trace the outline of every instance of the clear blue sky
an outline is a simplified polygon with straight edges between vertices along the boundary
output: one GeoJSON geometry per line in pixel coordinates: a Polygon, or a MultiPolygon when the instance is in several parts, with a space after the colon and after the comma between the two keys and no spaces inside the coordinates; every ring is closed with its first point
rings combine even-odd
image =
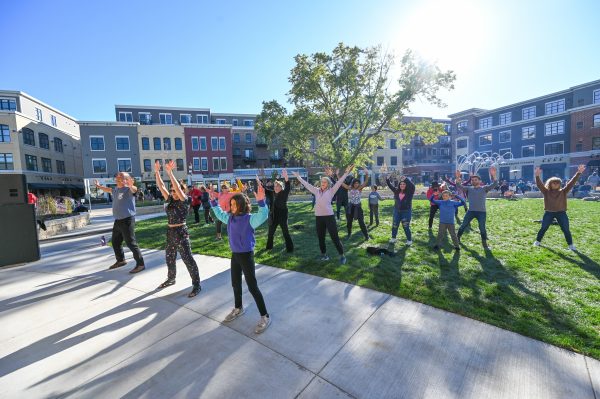
{"type": "Polygon", "coordinates": [[[287,79],[296,54],[330,50],[339,42],[361,46],[380,45],[400,55],[409,46],[457,73],[456,90],[443,95],[449,107],[441,110],[418,102],[412,108],[413,114],[440,117],[472,107],[493,108],[534,97],[600,78],[600,1],[513,0],[493,1],[484,0],[338,1],[134,1],[11,0],[2,2],[0,24],[3,28],[2,52],[3,60],[0,64],[0,88],[24,91],[81,120],[114,120],[114,104],[208,107],[215,112],[260,113],[262,101],[273,99],[285,102],[289,85],[287,79]]]}

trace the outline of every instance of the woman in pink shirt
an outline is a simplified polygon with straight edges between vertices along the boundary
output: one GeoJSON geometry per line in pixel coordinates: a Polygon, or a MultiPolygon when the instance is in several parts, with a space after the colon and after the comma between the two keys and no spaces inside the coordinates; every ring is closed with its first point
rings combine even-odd
{"type": "Polygon", "coordinates": [[[345,265],[346,261],[343,247],[338,235],[337,226],[331,202],[333,197],[345,179],[353,168],[353,165],[349,165],[344,173],[334,185],[329,177],[322,177],[320,181],[320,187],[315,187],[303,179],[297,172],[293,172],[294,175],[303,186],[315,196],[315,205],[314,209],[316,218],[316,227],[321,255],[321,260],[325,261],[329,260],[326,250],[325,239],[325,234],[327,230],[340,256],[340,263],[345,265]]]}
{"type": "MultiPolygon", "coordinates": [[[[218,194],[218,203],[222,210],[227,213],[230,211],[230,201],[235,193],[231,192],[231,189],[228,183],[224,182],[221,186],[221,190],[218,194]]],[[[216,225],[216,239],[221,241],[222,237],[221,233],[222,231],[222,227],[223,223],[217,218],[215,223],[216,225]]]]}

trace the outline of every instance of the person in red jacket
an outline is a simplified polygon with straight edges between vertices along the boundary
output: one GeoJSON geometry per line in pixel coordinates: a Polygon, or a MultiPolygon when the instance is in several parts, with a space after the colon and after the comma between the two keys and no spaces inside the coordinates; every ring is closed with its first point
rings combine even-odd
{"type": "Polygon", "coordinates": [[[202,193],[196,186],[193,186],[189,191],[188,195],[191,199],[191,208],[193,209],[194,213],[195,223],[198,224],[200,223],[199,209],[201,205],[201,201],[202,193]]]}
{"type": "Polygon", "coordinates": [[[42,230],[46,230],[46,226],[43,220],[38,219],[37,216],[37,212],[38,198],[32,192],[28,191],[28,204],[33,204],[34,206],[35,211],[36,215],[36,222],[42,230]]]}

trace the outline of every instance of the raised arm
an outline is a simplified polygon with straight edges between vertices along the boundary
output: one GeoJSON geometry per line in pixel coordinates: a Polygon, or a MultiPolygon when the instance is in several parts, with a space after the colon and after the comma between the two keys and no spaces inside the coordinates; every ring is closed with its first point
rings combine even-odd
{"type": "Polygon", "coordinates": [[[389,176],[386,176],[385,180],[388,187],[396,194],[397,188],[393,186],[390,180],[389,176]]]}
{"type": "Polygon", "coordinates": [[[364,175],[364,180],[363,184],[360,185],[359,190],[363,191],[362,190],[369,185],[369,174],[367,169],[365,168],[363,169],[364,175]]]}
{"type": "Polygon", "coordinates": [[[169,196],[169,193],[165,186],[165,185],[160,174],[161,166],[159,162],[160,161],[155,161],[155,177],[157,185],[162,195],[165,200],[168,200],[169,196]]]}
{"type": "Polygon", "coordinates": [[[496,168],[492,166],[489,170],[489,174],[492,181],[489,185],[485,185],[484,188],[485,191],[488,192],[498,186],[498,181],[496,177],[496,168]]]}
{"type": "Polygon", "coordinates": [[[349,174],[351,170],[352,170],[354,166],[353,165],[349,165],[346,169],[345,172],[340,178],[334,185],[331,189],[335,193],[343,183],[346,178],[349,174]]]}
{"type": "Polygon", "coordinates": [[[182,189],[180,184],[177,180],[173,173],[174,168],[176,167],[175,163],[172,159],[170,162],[165,165],[165,169],[170,179],[171,185],[175,192],[174,198],[183,201],[187,200],[187,195],[182,189]]]}
{"type": "Polygon", "coordinates": [[[107,193],[112,193],[112,188],[103,186],[100,185],[97,179],[94,182],[95,187],[100,190],[107,193]]]}
{"type": "MultiPolygon", "coordinates": [[[[265,222],[268,218],[269,213],[268,208],[265,203],[265,193],[264,188],[257,177],[257,185],[258,187],[255,193],[255,197],[258,204],[259,209],[257,213],[251,215],[249,221],[252,228],[255,229],[265,222]]],[[[287,180],[285,184],[289,184],[287,180]]]]}
{"type": "Polygon", "coordinates": [[[227,224],[228,224],[229,217],[229,213],[223,211],[221,207],[219,206],[217,193],[216,193],[212,187],[208,191],[212,209],[215,215],[222,223],[227,224]]]}
{"type": "Polygon", "coordinates": [[[298,172],[294,171],[293,174],[302,185],[311,193],[316,195],[319,189],[313,186],[309,183],[304,180],[299,174],[298,172]]]}
{"type": "Polygon", "coordinates": [[[577,173],[569,180],[563,189],[563,191],[569,192],[573,187],[582,174],[585,170],[585,165],[579,165],[577,173]]]}
{"type": "Polygon", "coordinates": [[[540,176],[541,176],[542,170],[540,167],[537,167],[535,171],[535,178],[536,184],[538,188],[542,193],[546,193],[548,191],[544,184],[543,183],[540,176]]]}

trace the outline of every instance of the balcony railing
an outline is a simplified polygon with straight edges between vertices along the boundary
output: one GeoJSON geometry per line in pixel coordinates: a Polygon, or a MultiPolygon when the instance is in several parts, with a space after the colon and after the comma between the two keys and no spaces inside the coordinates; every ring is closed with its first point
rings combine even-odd
{"type": "Polygon", "coordinates": [[[280,155],[271,155],[270,157],[270,161],[273,162],[279,162],[283,161],[283,157],[280,155]]]}
{"type": "Polygon", "coordinates": [[[243,157],[243,161],[248,163],[252,162],[256,162],[256,156],[254,155],[244,155],[243,157]]]}

